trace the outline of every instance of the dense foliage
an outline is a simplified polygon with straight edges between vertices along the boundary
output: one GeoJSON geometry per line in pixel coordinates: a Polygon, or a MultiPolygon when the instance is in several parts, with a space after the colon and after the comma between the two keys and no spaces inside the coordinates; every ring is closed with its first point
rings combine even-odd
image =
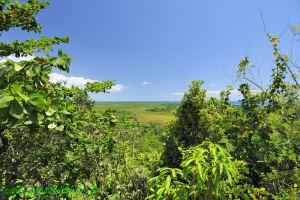
{"type": "MultiPolygon", "coordinates": [[[[37,197],[46,199],[62,197],[110,199],[140,199],[145,197],[147,180],[158,165],[162,144],[153,126],[142,125],[133,118],[110,111],[100,114],[94,110],[94,102],[89,99],[88,92],[107,92],[113,85],[113,81],[95,82],[87,83],[84,88],[73,87],[68,88],[62,83],[50,83],[49,76],[53,69],[57,68],[65,72],[69,71],[71,60],[68,55],[59,50],[56,57],[51,56],[49,52],[54,50],[52,46],[70,41],[68,37],[43,37],[39,40],[27,40],[23,42],[16,41],[9,44],[0,43],[0,56],[12,55],[25,58],[21,61],[5,60],[0,63],[0,184],[0,198],[8,197],[18,199],[22,197],[31,198],[37,197]],[[63,188],[68,192],[54,192],[63,188]],[[28,61],[28,56],[34,57],[28,61]],[[75,193],[79,189],[80,193],[75,193]]],[[[33,0],[19,2],[5,0],[0,2],[1,31],[7,31],[14,26],[29,31],[41,32],[41,27],[36,21],[36,14],[48,5],[48,2],[33,0]]]]}
{"type": "Polygon", "coordinates": [[[225,149],[218,145],[210,142],[203,142],[202,144],[191,148],[185,151],[183,161],[180,165],[182,169],[174,168],[163,168],[159,170],[160,174],[149,181],[150,192],[154,192],[155,193],[147,197],[149,199],[213,199],[213,196],[223,198],[226,196],[231,195],[229,189],[239,177],[239,173],[236,166],[237,164],[232,160],[230,155],[225,149]]]}
{"type": "MultiPolygon", "coordinates": [[[[185,94],[176,112],[176,119],[170,126],[163,157],[163,161],[167,171],[179,174],[172,177],[170,181],[164,167],[158,175],[149,181],[149,198],[166,199],[269,199],[300,199],[300,190],[299,186],[300,180],[300,148],[300,113],[299,86],[296,73],[292,69],[289,63],[289,58],[285,55],[280,53],[278,46],[279,40],[274,35],[268,34],[269,39],[273,47],[275,65],[271,78],[270,85],[264,88],[252,80],[246,75],[251,65],[248,56],[241,60],[238,69],[238,77],[242,80],[239,90],[243,96],[240,107],[235,107],[229,104],[229,97],[232,87],[222,92],[219,100],[212,98],[207,99],[205,90],[201,88],[202,81],[193,81],[189,89],[185,94]],[[207,144],[207,142],[221,146],[228,151],[227,157],[234,159],[235,165],[229,160],[218,160],[224,153],[215,151],[211,159],[203,162],[206,167],[215,171],[208,174],[199,161],[195,166],[189,166],[188,170],[201,165],[196,169],[201,173],[188,177],[184,173],[190,160],[185,155],[185,150],[197,155],[200,151],[195,146],[207,144]],[[223,170],[218,165],[226,166],[227,170],[232,169],[233,164],[238,169],[238,173],[231,174],[227,173],[228,177],[234,176],[237,181],[230,187],[219,188],[215,187],[211,192],[209,184],[224,185],[221,180],[227,177],[222,174],[223,170]],[[202,173],[206,173],[211,176],[215,173],[214,178],[207,178],[204,182],[202,173]],[[194,187],[200,187],[202,192],[195,197],[194,187]],[[217,163],[210,163],[213,159],[217,163]]],[[[201,154],[198,159],[202,159],[206,157],[201,154]]]]}
{"type": "MultiPolygon", "coordinates": [[[[93,82],[87,83],[84,88],[67,87],[62,83],[50,83],[49,74],[56,68],[65,72],[69,71],[72,59],[60,49],[53,57],[53,45],[69,42],[69,37],[42,38],[38,40],[15,41],[9,44],[0,43],[0,57],[12,55],[20,58],[33,58],[17,62],[8,59],[0,63],[0,198],[21,199],[57,199],[61,198],[74,199],[168,199],[300,199],[300,113],[299,86],[297,72],[292,68],[288,57],[279,51],[279,39],[269,33],[268,38],[272,44],[275,66],[268,86],[261,86],[248,77],[248,72],[251,65],[248,56],[241,60],[237,72],[240,81],[239,90],[243,96],[240,107],[229,105],[230,95],[233,89],[231,86],[220,94],[220,99],[206,97],[206,90],[201,88],[203,81],[193,81],[176,110],[175,119],[166,129],[160,124],[142,124],[129,114],[113,110],[98,112],[93,101],[89,98],[88,93],[109,92],[114,83],[113,81],[93,82]]],[[[22,1],[0,0],[0,32],[6,33],[12,28],[20,28],[26,31],[41,32],[41,27],[36,20],[36,14],[49,5],[47,1],[32,0],[22,1]]],[[[170,106],[150,110],[156,112],[174,109],[170,106]]]]}

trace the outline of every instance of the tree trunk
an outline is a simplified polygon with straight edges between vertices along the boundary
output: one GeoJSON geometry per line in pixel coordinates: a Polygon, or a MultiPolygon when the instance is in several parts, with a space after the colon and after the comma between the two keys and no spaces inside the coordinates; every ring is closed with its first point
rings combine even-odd
{"type": "Polygon", "coordinates": [[[212,181],[213,180],[209,179],[207,185],[207,189],[208,187],[207,192],[207,199],[209,200],[213,200],[213,196],[212,192],[213,188],[212,189],[213,185],[212,181]]]}

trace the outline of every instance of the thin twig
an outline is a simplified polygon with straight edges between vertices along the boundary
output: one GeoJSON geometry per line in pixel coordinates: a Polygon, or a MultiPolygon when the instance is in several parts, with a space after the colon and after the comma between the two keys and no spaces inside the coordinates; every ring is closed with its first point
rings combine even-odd
{"type": "Polygon", "coordinates": [[[264,30],[265,33],[268,38],[270,38],[270,36],[268,32],[266,27],[265,22],[262,11],[260,13],[261,17],[264,30]]]}
{"type": "Polygon", "coordinates": [[[265,90],[259,85],[250,79],[245,76],[242,77],[254,85],[258,88],[263,92],[265,92],[265,90]]]}
{"type": "Polygon", "coordinates": [[[299,89],[300,89],[300,86],[294,74],[287,63],[283,60],[285,59],[282,59],[284,64],[287,68],[289,72],[290,73],[292,78],[296,84],[299,89]]]}
{"type": "MultiPolygon", "coordinates": [[[[284,63],[284,64],[287,68],[289,72],[290,73],[292,78],[296,84],[299,89],[300,89],[300,86],[296,78],[295,77],[295,76],[288,65],[284,60],[285,59],[282,59],[284,63]]],[[[270,36],[268,32],[267,31],[264,18],[262,12],[260,13],[261,15],[261,17],[265,33],[266,34],[269,39],[270,37],[270,36]]]]}

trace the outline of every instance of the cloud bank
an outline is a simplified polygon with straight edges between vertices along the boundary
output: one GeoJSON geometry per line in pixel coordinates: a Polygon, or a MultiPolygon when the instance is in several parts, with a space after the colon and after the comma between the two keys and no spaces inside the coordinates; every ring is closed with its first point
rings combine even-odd
{"type": "MultiPolygon", "coordinates": [[[[69,77],[62,74],[56,73],[52,73],[48,76],[50,77],[50,82],[55,83],[64,83],[66,87],[76,86],[82,88],[88,82],[94,82],[98,80],[87,79],[89,78],[71,76],[69,77]]],[[[18,62],[26,60],[31,60],[35,58],[35,56],[17,57],[14,55],[9,55],[11,56],[4,57],[0,57],[0,63],[2,63],[8,60],[11,60],[15,62],[18,62]]],[[[110,92],[120,92],[122,91],[127,88],[124,85],[120,84],[116,84],[111,88],[110,92]]]]}

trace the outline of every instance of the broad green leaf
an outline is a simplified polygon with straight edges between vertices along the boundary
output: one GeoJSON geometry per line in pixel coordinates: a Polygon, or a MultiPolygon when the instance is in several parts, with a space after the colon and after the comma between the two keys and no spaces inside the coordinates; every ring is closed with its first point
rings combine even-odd
{"type": "Polygon", "coordinates": [[[33,105],[40,108],[44,108],[47,104],[47,102],[43,97],[42,95],[36,94],[31,94],[33,95],[29,95],[29,102],[33,105]]]}
{"type": "Polygon", "coordinates": [[[10,108],[10,115],[18,119],[21,119],[22,118],[24,113],[23,112],[23,106],[18,101],[14,100],[14,102],[13,100],[10,108]]]}
{"type": "Polygon", "coordinates": [[[35,75],[40,74],[41,69],[40,66],[34,66],[33,69],[33,73],[34,71],[35,75]]]}
{"type": "Polygon", "coordinates": [[[10,88],[13,94],[23,93],[22,92],[22,87],[18,84],[12,84],[10,88]]]}
{"type": "Polygon", "coordinates": [[[36,74],[36,72],[33,68],[35,67],[30,67],[26,72],[27,75],[31,77],[35,76],[36,74]]]}
{"type": "Polygon", "coordinates": [[[55,110],[54,109],[50,107],[48,110],[48,111],[45,112],[47,116],[51,116],[57,111],[55,110]]]}
{"type": "Polygon", "coordinates": [[[48,127],[49,129],[53,129],[57,127],[57,124],[53,123],[49,124],[48,127]]]}
{"type": "Polygon", "coordinates": [[[26,103],[29,99],[24,93],[17,93],[26,103]]]}
{"type": "Polygon", "coordinates": [[[162,196],[165,188],[161,187],[163,188],[160,188],[157,192],[157,194],[159,197],[162,196]]]}
{"type": "Polygon", "coordinates": [[[24,122],[24,125],[29,125],[33,123],[33,121],[29,120],[28,120],[24,122]]]}
{"type": "Polygon", "coordinates": [[[15,63],[14,66],[14,68],[17,72],[23,69],[24,67],[24,65],[21,65],[17,63],[15,63]]]}
{"type": "Polygon", "coordinates": [[[65,63],[63,59],[61,58],[57,58],[53,63],[53,65],[64,65],[65,63]]]}
{"type": "Polygon", "coordinates": [[[31,76],[29,77],[33,77],[35,75],[32,69],[32,67],[30,68],[26,71],[26,75],[31,76]]]}
{"type": "Polygon", "coordinates": [[[12,96],[6,95],[8,96],[4,95],[1,95],[0,98],[0,108],[5,108],[9,106],[9,104],[13,99],[14,101],[14,97],[12,96]]]}
{"type": "Polygon", "coordinates": [[[65,110],[60,111],[59,113],[66,115],[70,115],[71,113],[64,109],[65,110]]]}
{"type": "Polygon", "coordinates": [[[57,129],[55,130],[62,131],[64,130],[64,127],[65,126],[61,125],[55,128],[57,129]]]}

